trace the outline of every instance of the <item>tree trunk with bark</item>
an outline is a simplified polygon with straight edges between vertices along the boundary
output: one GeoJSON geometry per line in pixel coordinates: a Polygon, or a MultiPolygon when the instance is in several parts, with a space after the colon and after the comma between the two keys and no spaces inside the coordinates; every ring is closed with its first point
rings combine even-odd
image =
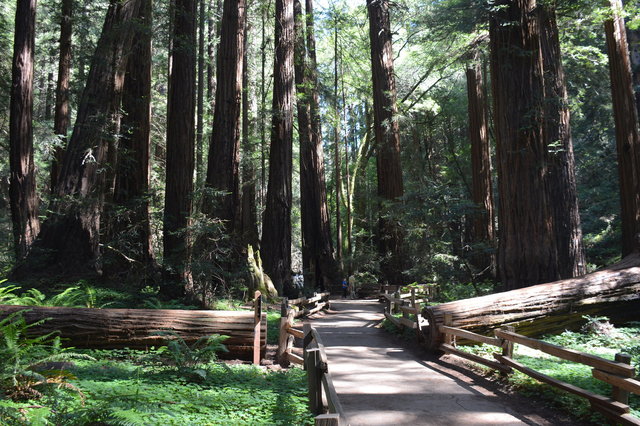
{"type": "Polygon", "coordinates": [[[292,291],[291,270],[291,242],[292,170],[293,110],[294,86],[294,71],[293,67],[294,45],[293,0],[276,0],[274,81],[271,134],[271,147],[269,157],[269,176],[266,205],[264,214],[262,240],[261,244],[265,270],[272,280],[279,294],[287,294],[292,291]]]}
{"type": "Polygon", "coordinates": [[[191,291],[190,254],[189,244],[190,240],[189,226],[192,209],[195,135],[194,121],[195,117],[195,78],[196,56],[194,48],[196,44],[196,0],[176,0],[175,5],[176,9],[173,37],[173,47],[172,51],[173,63],[169,79],[170,85],[168,104],[165,204],[163,233],[164,239],[164,258],[167,284],[166,291],[169,295],[182,294],[182,285],[188,296],[191,291]]]}
{"type": "Polygon", "coordinates": [[[494,208],[493,199],[491,158],[488,125],[488,109],[481,66],[476,55],[473,65],[467,68],[466,72],[468,99],[469,131],[471,147],[472,181],[472,197],[477,210],[474,214],[472,229],[473,243],[481,246],[474,247],[471,259],[473,266],[478,269],[480,276],[495,276],[495,255],[492,250],[495,242],[494,208]]]}
{"type": "Polygon", "coordinates": [[[340,143],[340,119],[339,106],[338,83],[339,79],[338,68],[339,58],[338,35],[338,23],[337,11],[333,11],[336,14],[334,22],[334,79],[333,94],[334,132],[333,136],[334,148],[334,161],[335,209],[336,231],[336,258],[339,265],[343,266],[343,240],[341,206],[341,189],[342,185],[341,168],[340,143]]]}
{"type": "Polygon", "coordinates": [[[62,163],[64,154],[64,146],[67,141],[67,134],[70,118],[69,92],[72,49],[72,26],[73,0],[63,0],[61,13],[60,52],[58,70],[54,119],[54,132],[59,139],[59,143],[54,148],[50,176],[50,190],[53,195],[55,192],[62,163]]]}
{"type": "Polygon", "coordinates": [[[366,0],[369,18],[369,30],[371,45],[371,54],[374,108],[374,124],[377,152],[377,165],[378,195],[381,199],[380,206],[377,238],[379,251],[382,257],[381,267],[384,280],[390,284],[401,284],[403,280],[402,275],[404,264],[402,257],[403,231],[394,208],[403,194],[403,181],[400,154],[400,146],[399,127],[397,119],[396,90],[393,68],[393,61],[388,0],[366,0]]]}
{"type": "Polygon", "coordinates": [[[120,157],[117,163],[113,203],[122,213],[112,211],[109,233],[113,246],[108,257],[115,261],[112,270],[119,272],[129,269],[133,270],[141,267],[146,273],[154,264],[150,218],[149,188],[150,180],[150,151],[152,52],[151,47],[152,21],[152,9],[151,0],[141,0],[141,5],[137,19],[137,28],[130,56],[136,59],[128,61],[123,90],[122,109],[124,113],[121,123],[122,134],[118,149],[120,157]]]}
{"type": "Polygon", "coordinates": [[[453,317],[450,326],[482,334],[491,334],[494,329],[506,326],[514,326],[519,333],[533,337],[579,329],[585,322],[584,316],[607,316],[615,323],[623,323],[637,319],[637,314],[640,307],[640,255],[632,254],[618,263],[604,270],[583,276],[475,298],[461,300],[423,308],[422,315],[430,324],[422,329],[428,348],[437,350],[441,337],[437,331],[437,325],[444,325],[444,318],[447,313],[453,317]]]}
{"type": "Polygon", "coordinates": [[[540,40],[543,62],[545,95],[544,104],[544,136],[547,152],[549,198],[557,249],[557,266],[560,278],[569,278],[586,274],[586,262],[583,244],[576,185],[574,153],[570,125],[570,115],[564,71],[562,63],[558,30],[554,3],[544,3],[537,6],[540,29],[540,40]]]}
{"type": "MultiPolygon", "coordinates": [[[[126,348],[143,350],[164,345],[174,336],[162,333],[172,332],[190,346],[199,339],[216,334],[230,336],[224,342],[230,353],[220,353],[220,357],[246,358],[253,353],[254,321],[255,313],[250,311],[167,310],[163,309],[104,309],[20,306],[0,305],[0,320],[13,313],[21,311],[28,324],[43,320],[42,324],[29,328],[30,335],[34,336],[54,333],[62,338],[62,344],[67,347],[95,349],[117,349],[126,348]]],[[[266,339],[267,329],[266,312],[261,317],[260,347],[263,357],[266,350],[266,339]]]]}
{"type": "Polygon", "coordinates": [[[43,224],[41,231],[25,264],[14,270],[14,277],[18,278],[39,271],[50,276],[60,273],[68,277],[90,276],[101,273],[100,254],[100,226],[107,171],[114,165],[108,164],[107,151],[114,142],[118,125],[124,73],[134,32],[131,22],[138,14],[141,1],[135,0],[124,3],[112,0],[109,7],[101,35],[94,54],[86,85],[80,101],[74,129],[66,151],[54,199],[49,209],[54,212],[43,224]]]}
{"type": "Polygon", "coordinates": [[[10,203],[13,226],[14,246],[17,261],[22,261],[28,254],[32,244],[38,235],[40,228],[38,216],[38,199],[36,191],[36,183],[35,166],[33,150],[33,126],[32,122],[33,108],[33,87],[36,13],[36,0],[18,0],[16,10],[11,94],[10,103],[10,132],[9,136],[10,150],[10,203]]]}
{"type": "Polygon", "coordinates": [[[206,188],[211,191],[206,193],[203,202],[203,211],[209,215],[225,221],[227,231],[232,233],[238,225],[240,209],[239,169],[240,157],[240,120],[242,89],[245,9],[245,0],[225,0],[223,6],[222,29],[217,58],[217,74],[218,80],[216,96],[213,129],[209,149],[206,188]]]}
{"type": "Polygon", "coordinates": [[[539,29],[534,12],[535,0],[500,0],[490,18],[490,49],[498,166],[500,238],[498,256],[498,269],[505,289],[513,289],[558,279],[557,256],[551,209],[548,200],[546,147],[543,135],[543,107],[544,85],[539,29]]]}
{"type": "Polygon", "coordinates": [[[610,0],[613,11],[613,17],[605,22],[605,30],[609,60],[613,108],[616,132],[621,208],[622,234],[622,254],[626,255],[640,248],[640,136],[638,128],[638,113],[635,102],[629,53],[626,37],[624,21],[619,12],[622,7],[620,0],[610,0]]]}
{"type": "Polygon", "coordinates": [[[204,52],[205,46],[206,2],[205,0],[199,0],[198,7],[199,11],[198,26],[198,55],[197,64],[198,68],[197,103],[196,146],[196,188],[200,188],[203,180],[203,175],[204,125],[204,116],[205,112],[204,103],[205,86],[209,82],[205,82],[205,59],[204,52]]]}
{"type": "MultiPolygon", "coordinates": [[[[640,120],[640,29],[633,29],[627,28],[627,37],[629,52],[635,96],[637,113],[640,120]]],[[[622,2],[626,5],[629,0],[625,0],[622,2]]]]}

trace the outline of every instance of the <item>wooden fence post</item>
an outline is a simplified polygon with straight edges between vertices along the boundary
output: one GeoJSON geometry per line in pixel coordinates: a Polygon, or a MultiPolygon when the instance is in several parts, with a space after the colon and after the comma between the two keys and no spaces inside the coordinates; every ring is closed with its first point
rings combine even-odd
{"type": "MultiPolygon", "coordinates": [[[[613,399],[626,405],[630,404],[629,403],[629,397],[630,393],[616,386],[612,386],[612,399],[613,399]]],[[[615,361],[620,362],[627,364],[631,364],[631,359],[632,359],[631,355],[623,353],[616,353],[615,356],[615,361]]]]}
{"type": "MultiPolygon", "coordinates": [[[[514,347],[514,343],[510,341],[507,340],[505,345],[503,346],[502,355],[511,358],[513,358],[514,347]]],[[[515,332],[515,327],[511,326],[507,326],[503,328],[505,329],[505,331],[511,332],[515,332]]]]}
{"type": "Polygon", "coordinates": [[[253,365],[260,365],[261,352],[260,341],[261,320],[262,316],[262,296],[260,291],[256,291],[254,301],[254,331],[253,354],[253,365]]]}
{"type": "Polygon", "coordinates": [[[416,290],[415,288],[411,288],[411,307],[416,308],[416,290]]]}
{"type": "MultiPolygon", "coordinates": [[[[451,327],[452,325],[452,314],[450,313],[445,313],[444,316],[443,325],[451,327]]],[[[455,346],[455,338],[453,335],[445,333],[445,337],[444,342],[449,345],[454,346],[455,346]]]]}
{"type": "Polygon", "coordinates": [[[281,309],[280,332],[277,356],[278,363],[282,366],[285,367],[289,365],[288,353],[290,353],[293,342],[293,336],[288,333],[288,329],[292,327],[295,315],[294,310],[289,307],[287,298],[283,298],[281,309]]]}

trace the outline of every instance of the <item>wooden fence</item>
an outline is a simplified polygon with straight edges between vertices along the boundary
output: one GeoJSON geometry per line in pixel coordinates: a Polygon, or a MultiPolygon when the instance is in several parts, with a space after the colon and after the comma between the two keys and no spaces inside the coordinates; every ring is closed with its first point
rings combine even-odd
{"type": "Polygon", "coordinates": [[[309,406],[311,411],[315,416],[315,425],[328,425],[335,426],[348,423],[347,422],[331,377],[328,370],[328,363],[324,345],[318,332],[308,324],[304,325],[303,363],[304,367],[307,372],[309,391],[309,406]]]}
{"type": "Polygon", "coordinates": [[[409,291],[402,293],[399,286],[381,286],[380,301],[386,304],[384,312],[386,318],[399,328],[407,328],[416,330],[419,337],[423,334],[419,332],[426,323],[421,314],[420,304],[427,302],[431,291],[431,286],[427,285],[423,285],[416,287],[411,287],[409,291]],[[398,318],[393,315],[398,313],[402,313],[402,317],[398,318]]]}
{"type": "Polygon", "coordinates": [[[515,369],[539,381],[587,399],[594,410],[598,411],[614,422],[626,425],[640,425],[640,419],[630,414],[629,401],[629,393],[640,394],[640,382],[635,377],[635,368],[630,365],[631,357],[626,354],[616,354],[614,362],[600,357],[569,349],[518,334],[509,327],[494,330],[495,338],[478,334],[463,329],[451,327],[451,315],[445,314],[444,325],[438,325],[439,332],[443,337],[443,343],[438,347],[441,351],[479,363],[506,374],[515,369]],[[513,347],[515,343],[532,348],[553,356],[592,367],[592,373],[593,377],[611,385],[612,389],[611,397],[605,397],[543,374],[518,362],[513,359],[513,347]],[[480,356],[461,351],[456,346],[457,339],[496,346],[501,349],[500,353],[493,353],[494,360],[490,360],[480,356]]]}
{"type": "Polygon", "coordinates": [[[329,307],[329,292],[317,294],[310,298],[305,298],[291,299],[283,298],[281,309],[281,315],[279,341],[277,356],[278,362],[283,366],[287,366],[291,363],[302,365],[304,360],[299,356],[292,353],[293,343],[295,337],[302,339],[304,336],[303,331],[294,327],[296,318],[307,316],[329,307]]]}

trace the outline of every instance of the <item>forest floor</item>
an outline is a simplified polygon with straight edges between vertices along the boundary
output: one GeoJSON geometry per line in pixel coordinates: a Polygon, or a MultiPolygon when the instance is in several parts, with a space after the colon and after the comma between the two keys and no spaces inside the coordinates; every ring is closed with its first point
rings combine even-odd
{"type": "Polygon", "coordinates": [[[588,424],[571,419],[547,406],[542,402],[519,395],[486,378],[480,373],[463,367],[462,363],[449,357],[438,358],[421,349],[418,345],[385,332],[380,326],[383,318],[382,307],[374,300],[337,300],[332,300],[331,311],[313,318],[312,323],[320,333],[326,346],[330,372],[340,398],[341,403],[351,425],[413,424],[428,425],[565,425],[588,424]]]}

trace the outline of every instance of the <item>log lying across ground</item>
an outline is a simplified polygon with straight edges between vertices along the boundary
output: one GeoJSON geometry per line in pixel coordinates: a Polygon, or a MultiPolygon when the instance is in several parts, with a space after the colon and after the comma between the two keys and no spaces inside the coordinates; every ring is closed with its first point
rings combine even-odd
{"type": "MultiPolygon", "coordinates": [[[[222,358],[232,358],[251,359],[253,348],[254,311],[163,310],[159,309],[102,309],[0,305],[0,320],[14,312],[25,310],[24,316],[28,324],[47,318],[43,324],[29,328],[32,335],[41,335],[51,332],[58,332],[63,340],[63,345],[68,347],[98,349],[117,349],[121,348],[146,349],[152,346],[158,347],[165,344],[167,337],[157,334],[167,331],[173,331],[188,344],[192,344],[202,337],[217,334],[229,336],[224,342],[230,353],[219,353],[222,358]]],[[[260,343],[262,357],[266,351],[266,342],[267,326],[266,313],[262,313],[260,343]]]]}
{"type": "Polygon", "coordinates": [[[583,316],[607,316],[614,324],[640,320],[640,254],[632,254],[607,269],[576,278],[553,282],[480,297],[462,300],[424,308],[421,315],[428,320],[429,324],[421,329],[428,349],[436,350],[441,342],[441,336],[437,330],[437,325],[444,325],[445,314],[450,314],[452,318],[450,326],[488,335],[496,328],[509,325],[514,326],[518,333],[534,337],[549,334],[559,333],[565,330],[575,330],[585,323],[583,316]]]}

